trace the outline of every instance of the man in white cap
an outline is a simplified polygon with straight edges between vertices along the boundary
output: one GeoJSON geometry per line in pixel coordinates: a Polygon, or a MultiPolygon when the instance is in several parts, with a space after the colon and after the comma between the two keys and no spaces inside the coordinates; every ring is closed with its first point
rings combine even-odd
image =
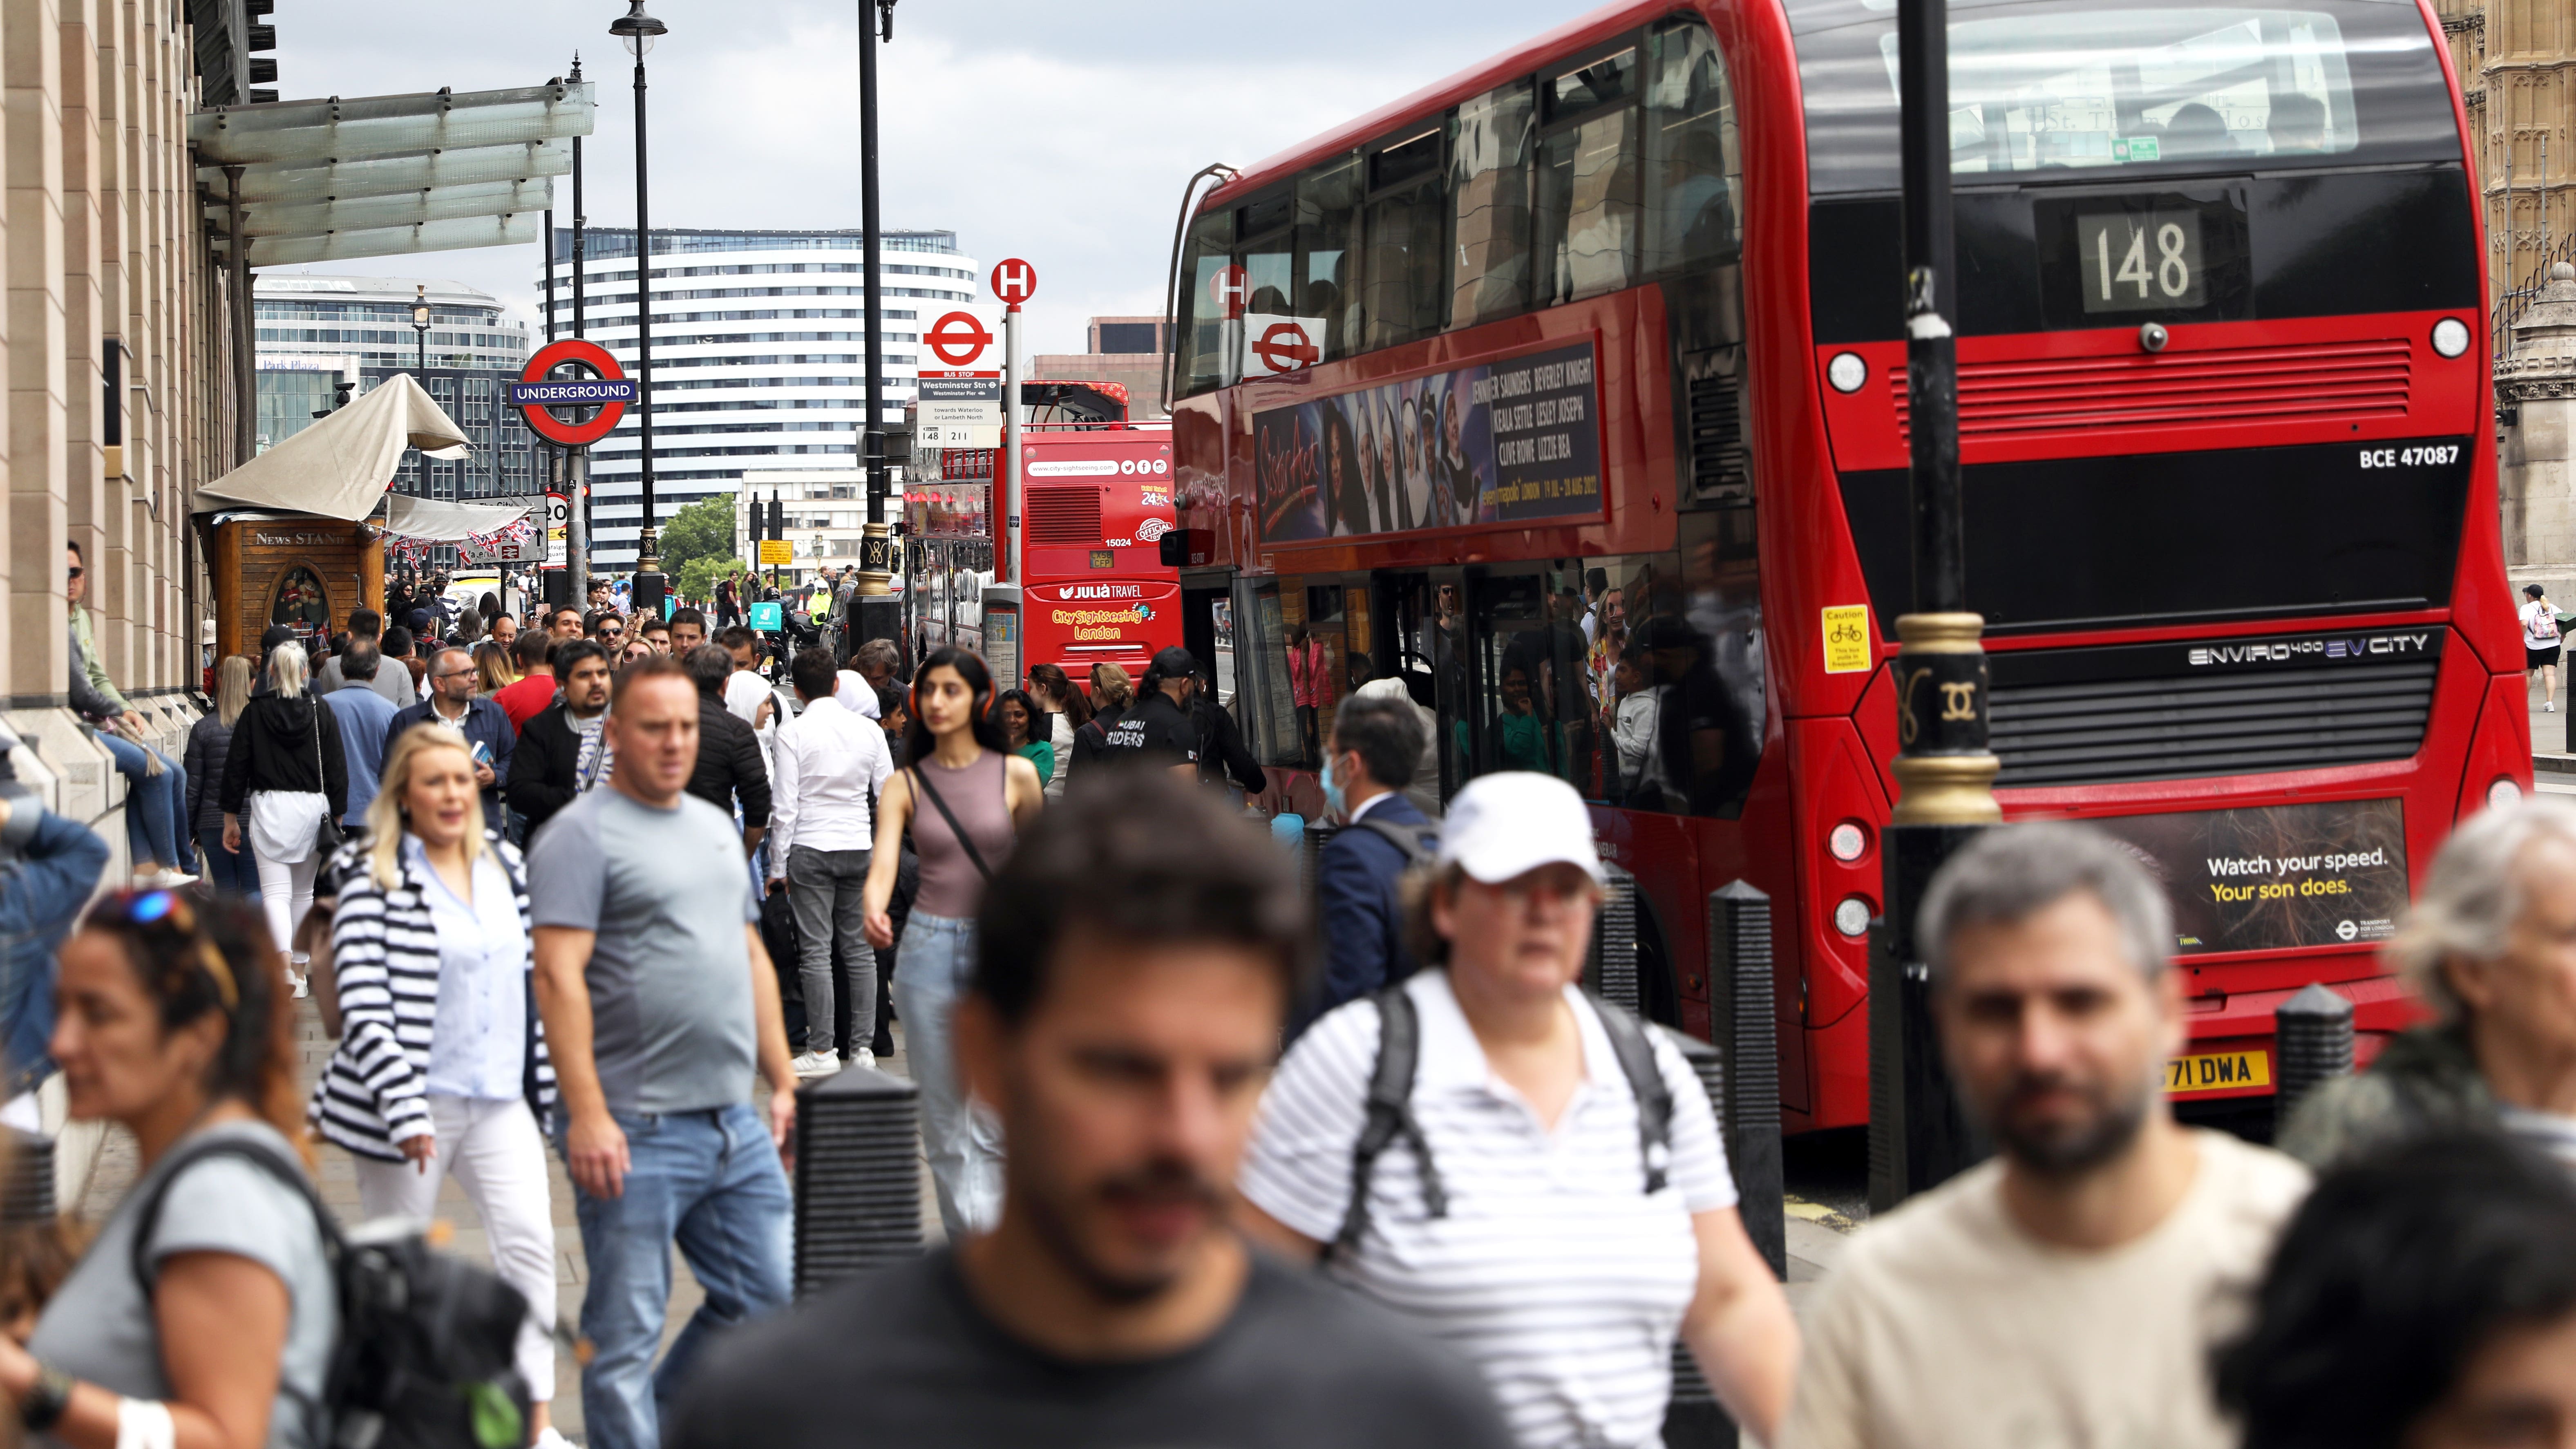
{"type": "Polygon", "coordinates": [[[1406,981],[1327,1013],[1293,1045],[1267,1090],[1238,1182],[1246,1230],[1289,1256],[1313,1260],[1477,1364],[1522,1446],[1653,1443],[1670,1393],[1671,1344],[1686,1344],[1736,1422],[1770,1442],[1788,1405],[1800,1338],[1783,1293],[1745,1232],[1709,1100],[1677,1048],[1627,1013],[1579,990],[1603,878],[1586,807],[1571,785],[1543,773],[1502,771],[1472,780],[1452,802],[1410,934],[1423,967],[1406,981]]]}

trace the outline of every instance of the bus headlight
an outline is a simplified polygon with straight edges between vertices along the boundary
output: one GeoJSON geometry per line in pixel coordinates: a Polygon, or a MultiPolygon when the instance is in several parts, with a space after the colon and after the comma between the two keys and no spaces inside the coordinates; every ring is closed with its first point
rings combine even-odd
{"type": "Polygon", "coordinates": [[[1829,833],[1827,842],[1829,851],[1836,860],[1847,863],[1859,860],[1867,848],[1867,836],[1863,827],[1856,822],[1846,820],[1834,826],[1829,833]]]}
{"type": "Polygon", "coordinates": [[[1828,364],[1827,377],[1830,384],[1839,392],[1846,394],[1855,393],[1867,383],[1868,367],[1864,359],[1854,352],[1842,352],[1833,357],[1828,364]]]}
{"type": "Polygon", "coordinates": [[[2491,784],[2487,793],[2487,802],[2491,809],[2516,803],[2523,798],[2523,791],[2511,777],[2498,777],[2491,784]]]}
{"type": "Polygon", "coordinates": [[[1866,935],[1872,914],[1870,903],[1862,897],[1850,895],[1837,904],[1833,914],[1834,928],[1847,937],[1858,938],[1866,935]]]}
{"type": "Polygon", "coordinates": [[[2446,359],[2457,358],[2467,351],[2471,342],[2471,332],[2466,324],[2455,318],[2443,318],[2436,322],[2431,331],[2431,346],[2439,356],[2446,359]]]}

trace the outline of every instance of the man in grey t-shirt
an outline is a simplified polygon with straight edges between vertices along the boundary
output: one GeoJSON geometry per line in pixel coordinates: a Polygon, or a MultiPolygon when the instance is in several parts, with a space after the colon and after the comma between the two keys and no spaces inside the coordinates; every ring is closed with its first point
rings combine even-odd
{"type": "Polygon", "coordinates": [[[795,1085],[773,969],[759,938],[757,909],[730,818],[684,790],[695,764],[699,715],[696,685],[670,656],[652,656],[618,673],[608,723],[615,752],[608,787],[582,794],[539,829],[528,850],[536,961],[535,990],[561,1091],[557,1136],[576,1190],[576,1212],[590,1271],[580,1328],[595,1350],[581,1377],[586,1428],[596,1449],[657,1449],[659,1397],[680,1379],[707,1334],[786,1305],[790,1296],[792,1204],[780,1157],[793,1125],[795,1085]],[[708,1294],[657,1374],[651,1368],[669,1303],[669,1249],[675,1240],[708,1294]],[[765,1114],[749,1101],[754,1067],[769,1085],[765,1114]]]}

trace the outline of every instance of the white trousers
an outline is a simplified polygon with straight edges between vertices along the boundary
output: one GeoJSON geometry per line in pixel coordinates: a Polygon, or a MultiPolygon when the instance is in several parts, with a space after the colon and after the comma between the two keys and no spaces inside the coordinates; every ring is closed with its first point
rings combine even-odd
{"type": "Polygon", "coordinates": [[[556,1315],[556,1267],[544,1139],[525,1100],[493,1101],[434,1095],[428,1098],[436,1146],[426,1172],[409,1162],[391,1163],[355,1158],[357,1183],[365,1216],[432,1219],[443,1176],[452,1173],[476,1208],[489,1241],[495,1273],[526,1296],[531,1312],[518,1337],[517,1359],[534,1401],[550,1401],[555,1387],[553,1332],[556,1315]]]}
{"type": "Polygon", "coordinates": [[[291,958],[296,954],[292,933],[312,907],[319,856],[309,853],[304,860],[291,864],[274,862],[263,854],[256,857],[263,907],[278,951],[291,958]]]}

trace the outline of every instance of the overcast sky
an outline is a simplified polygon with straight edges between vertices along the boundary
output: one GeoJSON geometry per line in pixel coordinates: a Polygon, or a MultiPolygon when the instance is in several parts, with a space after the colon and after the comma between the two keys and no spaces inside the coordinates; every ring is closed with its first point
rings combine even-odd
{"type": "MultiPolygon", "coordinates": [[[[1028,258],[1041,274],[1028,345],[1030,352],[1078,352],[1089,315],[1158,314],[1181,185],[1211,160],[1243,166],[1558,25],[1590,7],[1557,0],[1054,0],[899,0],[893,43],[880,49],[883,222],[889,227],[948,227],[984,271],[1007,254],[1028,258]]],[[[653,222],[661,227],[854,228],[860,225],[857,14],[852,0],[647,0],[672,31],[649,55],[653,222]]],[[[276,0],[281,97],[291,99],[522,86],[564,73],[578,50],[600,101],[597,130],[586,146],[586,200],[593,225],[633,225],[632,64],[605,30],[624,0],[454,0],[429,8],[335,0],[276,0]]],[[[499,296],[517,316],[536,322],[543,254],[527,246],[365,259],[286,271],[458,279],[499,296]]],[[[557,223],[569,226],[569,179],[557,179],[557,223]]]]}

